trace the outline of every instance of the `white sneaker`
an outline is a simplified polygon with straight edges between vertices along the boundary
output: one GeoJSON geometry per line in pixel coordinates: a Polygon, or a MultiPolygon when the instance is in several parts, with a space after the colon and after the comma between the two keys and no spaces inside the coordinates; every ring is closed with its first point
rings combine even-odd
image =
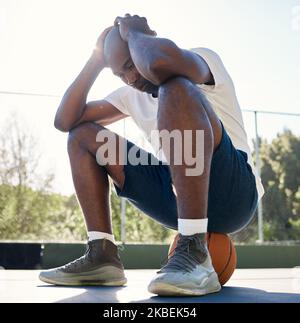
{"type": "Polygon", "coordinates": [[[163,296],[199,296],[217,292],[221,290],[221,286],[219,282],[218,277],[212,265],[211,259],[204,238],[197,234],[192,236],[184,236],[180,235],[177,244],[174,254],[170,258],[165,266],[158,272],[156,277],[149,284],[148,289],[151,293],[163,296]]]}

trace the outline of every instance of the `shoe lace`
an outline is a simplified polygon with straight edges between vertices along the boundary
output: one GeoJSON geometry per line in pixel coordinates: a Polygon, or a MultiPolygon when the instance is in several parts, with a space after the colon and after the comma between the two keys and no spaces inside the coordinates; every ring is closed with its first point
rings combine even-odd
{"type": "Polygon", "coordinates": [[[93,249],[90,243],[88,243],[87,248],[84,255],[77,259],[71,262],[61,267],[66,270],[71,269],[75,269],[79,267],[83,267],[81,266],[86,263],[87,259],[88,261],[92,258],[93,250],[93,249]]]}
{"type": "Polygon", "coordinates": [[[180,236],[179,241],[178,239],[177,245],[173,254],[168,260],[167,264],[162,267],[158,273],[161,273],[169,271],[178,271],[191,272],[197,265],[202,263],[206,260],[207,256],[207,250],[204,242],[199,237],[195,236],[180,236]],[[195,251],[191,250],[191,246],[195,246],[195,251]]]}
{"type": "Polygon", "coordinates": [[[122,244],[117,246],[118,251],[120,252],[121,250],[121,252],[125,250],[125,245],[123,242],[122,244]]]}

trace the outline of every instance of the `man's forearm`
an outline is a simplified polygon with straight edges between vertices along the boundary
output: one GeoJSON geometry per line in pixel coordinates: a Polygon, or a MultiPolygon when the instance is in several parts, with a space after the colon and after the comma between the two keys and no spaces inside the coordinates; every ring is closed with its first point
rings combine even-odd
{"type": "Polygon", "coordinates": [[[105,65],[103,61],[98,57],[96,52],[94,52],[80,73],[74,81],[67,90],[64,95],[58,109],[56,114],[54,123],[56,128],[62,131],[69,131],[76,122],[78,120],[79,120],[83,113],[86,105],[87,96],[93,84],[101,71],[104,69],[105,65]]]}
{"type": "Polygon", "coordinates": [[[161,84],[167,79],[169,75],[167,70],[169,65],[173,63],[171,62],[176,59],[176,55],[180,55],[180,50],[175,43],[170,40],[162,38],[158,38],[142,33],[132,31],[134,32],[129,33],[128,44],[131,56],[135,65],[138,70],[142,75],[144,77],[154,84],[159,86],[161,84]]]}

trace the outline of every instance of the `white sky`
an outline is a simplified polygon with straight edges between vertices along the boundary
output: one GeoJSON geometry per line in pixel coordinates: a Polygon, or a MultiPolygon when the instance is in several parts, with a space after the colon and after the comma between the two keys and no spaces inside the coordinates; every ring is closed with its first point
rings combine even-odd
{"type": "MultiPolygon", "coordinates": [[[[234,81],[240,103],[243,109],[257,109],[300,113],[299,91],[300,85],[300,70],[299,66],[300,48],[300,0],[187,0],[178,2],[155,0],[150,1],[116,0],[105,1],[31,0],[0,0],[0,91],[14,91],[55,94],[61,96],[86,62],[98,36],[103,29],[112,24],[116,15],[123,15],[127,12],[146,16],[151,27],[157,31],[159,36],[170,38],[183,48],[198,47],[208,47],[216,51],[221,57],[234,81]]],[[[41,168],[51,167],[57,174],[56,190],[66,193],[72,192],[72,185],[65,148],[66,136],[53,129],[53,118],[60,99],[55,99],[4,95],[0,95],[1,123],[9,113],[16,114],[34,132],[40,137],[41,149],[45,157],[41,168]]],[[[260,117],[260,133],[267,138],[272,137],[285,126],[299,134],[299,118],[292,118],[268,115],[260,117]]],[[[123,84],[107,70],[100,75],[90,94],[90,98],[101,98],[123,84]]],[[[254,137],[253,117],[245,112],[244,117],[249,136],[254,137]]],[[[127,128],[128,134],[133,126],[127,128]]]]}

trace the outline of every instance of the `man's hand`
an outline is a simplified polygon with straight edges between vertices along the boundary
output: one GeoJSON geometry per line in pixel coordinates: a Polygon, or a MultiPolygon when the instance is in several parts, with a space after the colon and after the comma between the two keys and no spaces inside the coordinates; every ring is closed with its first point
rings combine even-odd
{"type": "Polygon", "coordinates": [[[106,28],[100,35],[97,40],[94,50],[94,54],[105,67],[106,65],[104,57],[104,45],[105,39],[110,30],[114,27],[113,26],[109,26],[111,27],[106,28]]]}
{"type": "Polygon", "coordinates": [[[119,31],[122,39],[126,42],[128,42],[128,38],[130,33],[132,32],[136,32],[143,33],[148,35],[155,36],[157,35],[155,31],[151,30],[149,26],[145,17],[140,17],[137,15],[131,16],[130,14],[126,14],[125,17],[117,17],[115,20],[114,25],[119,27],[119,31]]]}

